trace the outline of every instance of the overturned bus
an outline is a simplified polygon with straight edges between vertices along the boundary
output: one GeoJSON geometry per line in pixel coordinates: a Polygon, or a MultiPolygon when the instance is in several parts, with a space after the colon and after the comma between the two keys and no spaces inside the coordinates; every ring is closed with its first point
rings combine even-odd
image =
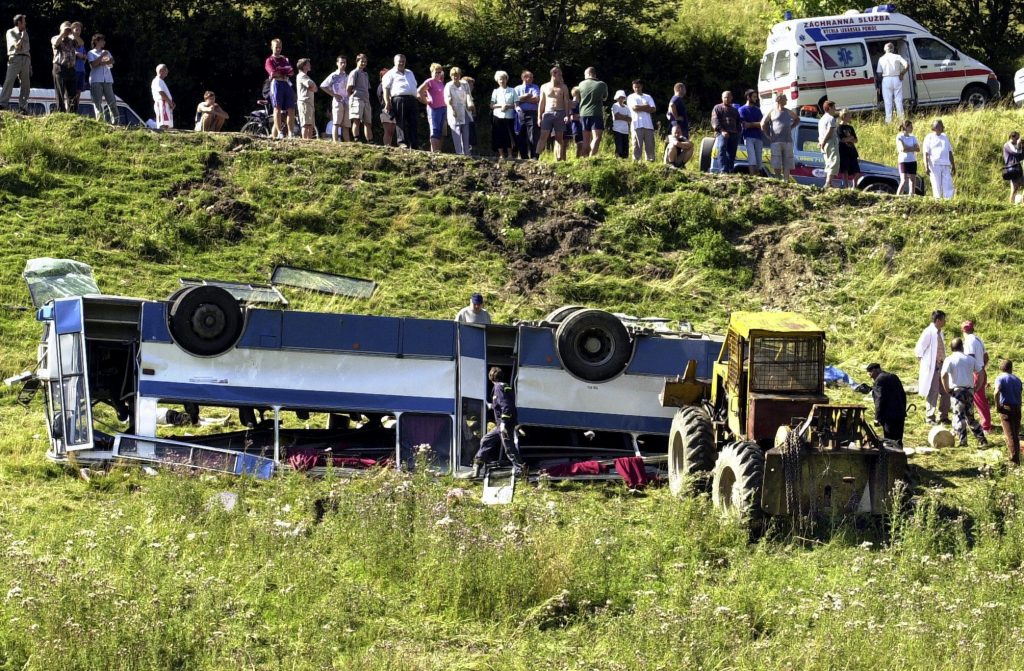
{"type": "Polygon", "coordinates": [[[634,320],[578,306],[563,307],[537,322],[485,326],[433,319],[297,311],[259,306],[216,282],[185,285],[165,301],[106,295],[80,285],[37,300],[37,318],[43,327],[37,369],[25,383],[44,395],[51,460],[85,463],[131,460],[266,477],[281,469],[363,468],[375,465],[410,466],[421,449],[434,470],[466,477],[488,422],[488,367],[501,367],[516,391],[519,427],[515,437],[531,472],[587,478],[616,477],[610,463],[624,457],[641,458],[650,476],[664,471],[674,409],[656,403],[665,379],[683,374],[692,359],[698,376],[709,377],[722,340],[691,332],[668,329],[663,320],[634,320]],[[599,469],[579,471],[572,467],[581,462],[598,463],[599,469]]]}

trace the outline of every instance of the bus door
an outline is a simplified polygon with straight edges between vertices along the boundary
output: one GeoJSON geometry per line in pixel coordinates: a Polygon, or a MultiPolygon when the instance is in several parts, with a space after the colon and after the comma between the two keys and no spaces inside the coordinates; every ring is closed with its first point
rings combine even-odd
{"type": "Polygon", "coordinates": [[[54,348],[47,355],[56,358],[57,378],[50,381],[48,390],[49,424],[48,430],[56,454],[93,448],[92,416],[88,384],[82,298],[55,299],[54,304],[54,348]]]}
{"type": "Polygon", "coordinates": [[[486,330],[483,325],[467,324],[459,323],[458,328],[459,384],[457,425],[459,430],[454,449],[452,472],[468,471],[472,465],[472,459],[480,445],[480,441],[486,430],[487,419],[486,402],[487,397],[486,330]]]}
{"type": "Polygon", "coordinates": [[[867,109],[875,107],[876,96],[875,79],[866,47],[862,40],[835,43],[831,42],[819,43],[819,50],[824,74],[827,97],[836,103],[837,109],[845,107],[852,109],[867,109]]]}

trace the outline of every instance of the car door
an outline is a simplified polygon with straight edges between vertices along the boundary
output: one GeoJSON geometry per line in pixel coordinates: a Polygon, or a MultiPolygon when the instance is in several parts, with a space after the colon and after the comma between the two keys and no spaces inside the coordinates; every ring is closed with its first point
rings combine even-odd
{"type": "Polygon", "coordinates": [[[963,86],[964,66],[957,51],[934,37],[914,37],[913,41],[919,98],[918,103],[924,105],[939,105],[958,102],[963,86]]]}
{"type": "Polygon", "coordinates": [[[819,44],[819,50],[825,77],[825,85],[828,98],[836,103],[839,108],[846,107],[852,109],[866,109],[875,107],[876,92],[874,75],[871,71],[870,61],[866,47],[862,40],[819,44]]]}
{"type": "Polygon", "coordinates": [[[795,166],[791,173],[791,177],[800,184],[808,185],[821,186],[825,183],[824,159],[818,143],[818,133],[817,124],[813,122],[795,124],[793,131],[794,160],[795,166]]]}

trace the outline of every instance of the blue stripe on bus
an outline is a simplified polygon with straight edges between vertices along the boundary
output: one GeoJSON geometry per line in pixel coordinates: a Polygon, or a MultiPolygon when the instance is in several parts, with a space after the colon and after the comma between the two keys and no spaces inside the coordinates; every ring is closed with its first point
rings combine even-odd
{"type": "Polygon", "coordinates": [[[518,422],[522,425],[535,425],[598,430],[614,430],[668,435],[671,425],[671,418],[630,415],[552,410],[520,407],[517,411],[518,422]]]}
{"type": "Polygon", "coordinates": [[[697,363],[697,376],[702,377],[709,377],[711,373],[711,364],[719,352],[722,343],[700,339],[682,339],[640,336],[637,340],[633,356],[626,370],[626,374],[673,376],[682,374],[689,360],[694,359],[697,363]]]}
{"type": "Polygon", "coordinates": [[[441,357],[451,359],[455,357],[455,347],[456,325],[454,321],[410,318],[403,318],[402,323],[401,355],[419,357],[441,357]]]}
{"type": "Polygon", "coordinates": [[[468,324],[460,324],[458,325],[459,343],[459,351],[460,357],[479,359],[486,359],[486,332],[484,327],[468,324]]]}
{"type": "Polygon", "coordinates": [[[290,389],[277,389],[206,384],[181,383],[150,380],[139,380],[139,396],[171,401],[191,401],[203,404],[234,406],[271,406],[278,405],[291,409],[342,410],[353,410],[381,412],[418,412],[454,414],[456,404],[454,398],[428,398],[424,397],[290,389]]]}
{"type": "Polygon", "coordinates": [[[397,355],[399,350],[401,319],[394,317],[380,317],[360,315],[292,312],[284,314],[284,322],[282,330],[282,346],[288,349],[353,351],[397,355]]]}
{"type": "Polygon", "coordinates": [[[167,323],[167,304],[162,302],[143,302],[142,307],[142,342],[161,342],[168,343],[172,342],[167,323]]]}
{"type": "Polygon", "coordinates": [[[84,328],[82,312],[82,305],[80,297],[59,299],[54,301],[54,317],[56,333],[60,335],[72,333],[78,333],[83,332],[84,328]]]}
{"type": "Polygon", "coordinates": [[[561,363],[556,350],[555,331],[550,328],[521,326],[519,330],[518,349],[518,365],[527,367],[561,368],[561,363]]]}

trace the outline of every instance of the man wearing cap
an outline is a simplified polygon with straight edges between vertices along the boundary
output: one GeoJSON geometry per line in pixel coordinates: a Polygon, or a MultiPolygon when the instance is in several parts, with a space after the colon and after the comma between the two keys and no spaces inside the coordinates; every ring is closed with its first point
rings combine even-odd
{"type": "Polygon", "coordinates": [[[946,352],[942,330],[945,324],[945,312],[936,309],[931,316],[931,324],[923,330],[915,348],[915,354],[919,363],[918,394],[926,399],[926,420],[928,424],[947,424],[950,405],[949,396],[941,384],[938,373],[941,369],[946,356],[946,352]]]}
{"type": "Polygon", "coordinates": [[[1001,373],[996,379],[994,385],[994,400],[1001,422],[1005,439],[1007,444],[1009,461],[1015,465],[1020,465],[1020,438],[1022,381],[1014,375],[1012,362],[1008,360],[1002,360],[999,366],[1001,373]]]}
{"type": "Polygon", "coordinates": [[[874,382],[872,393],[875,409],[876,421],[882,426],[884,438],[895,441],[902,446],[906,414],[906,395],[901,381],[895,374],[882,370],[880,363],[872,363],[867,366],[866,370],[874,382]]]}
{"type": "Polygon", "coordinates": [[[971,356],[964,353],[964,345],[962,339],[956,337],[950,344],[952,354],[944,360],[941,371],[941,380],[943,387],[952,398],[953,408],[953,418],[952,427],[961,447],[967,447],[967,432],[968,428],[978,441],[980,447],[989,445],[980,425],[975,418],[973,399],[975,391],[976,373],[982,369],[982,363],[971,356]]]}
{"type": "Polygon", "coordinates": [[[455,319],[457,322],[479,324],[491,324],[491,319],[489,313],[484,309],[483,304],[484,303],[482,295],[478,293],[474,293],[471,297],[470,304],[460,310],[455,319]]]}
{"type": "Polygon", "coordinates": [[[987,374],[986,369],[989,359],[987,352],[981,340],[974,332],[974,324],[972,320],[963,321],[961,328],[963,336],[965,354],[972,356],[981,363],[981,370],[976,373],[974,402],[980,415],[982,429],[987,433],[992,430],[991,414],[986,392],[987,382],[987,374]]]}
{"type": "Polygon", "coordinates": [[[624,159],[628,158],[631,117],[631,113],[626,103],[627,97],[624,90],[617,90],[614,96],[614,101],[611,107],[612,121],[612,133],[615,145],[615,152],[618,157],[624,159]]]}

